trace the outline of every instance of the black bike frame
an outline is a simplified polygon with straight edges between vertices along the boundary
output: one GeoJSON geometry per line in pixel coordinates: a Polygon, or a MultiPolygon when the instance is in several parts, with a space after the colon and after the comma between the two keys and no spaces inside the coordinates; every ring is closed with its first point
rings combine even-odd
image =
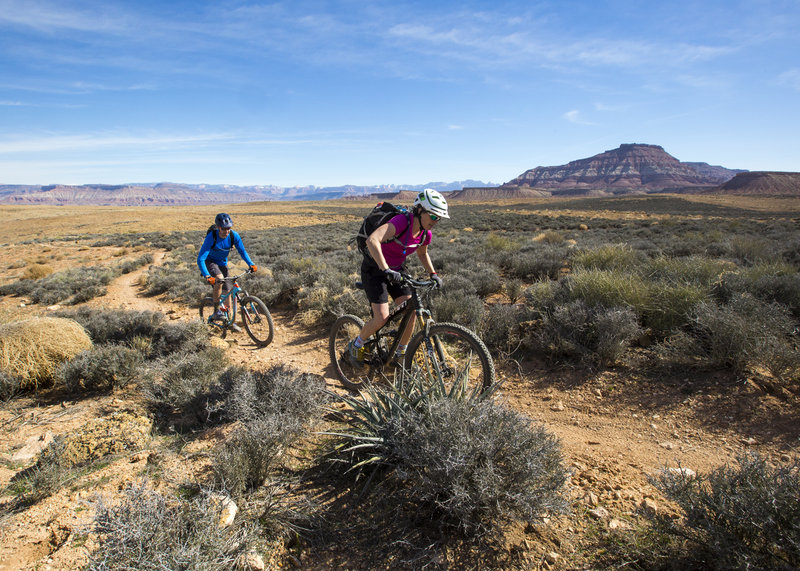
{"type": "Polygon", "coordinates": [[[407,300],[390,311],[386,323],[373,334],[375,338],[375,346],[379,351],[381,337],[380,333],[390,325],[398,316],[402,314],[402,318],[398,327],[397,333],[386,355],[380,357],[385,365],[395,353],[399,344],[401,336],[411,319],[417,318],[421,329],[428,330],[431,319],[431,315],[430,311],[424,308],[420,301],[417,288],[411,287],[411,298],[407,300]],[[427,315],[428,319],[423,317],[427,315]]]}

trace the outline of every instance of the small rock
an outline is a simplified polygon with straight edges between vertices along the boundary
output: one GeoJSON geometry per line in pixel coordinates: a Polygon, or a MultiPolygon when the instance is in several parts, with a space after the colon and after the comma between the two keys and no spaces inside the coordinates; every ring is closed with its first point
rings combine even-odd
{"type": "Polygon", "coordinates": [[[584,496],[584,502],[592,506],[597,506],[599,505],[599,501],[598,497],[595,493],[591,492],[590,492],[584,496]]]}
{"type": "Polygon", "coordinates": [[[561,411],[565,410],[565,407],[562,401],[558,400],[556,403],[551,406],[551,410],[556,411],[561,411]]]}
{"type": "Polygon", "coordinates": [[[667,468],[662,471],[666,474],[677,476],[681,476],[685,478],[692,478],[696,477],[696,472],[688,468],[681,467],[683,468],[667,468]]]}
{"type": "Polygon", "coordinates": [[[746,445],[752,445],[750,446],[757,444],[756,438],[751,437],[744,439],[744,437],[741,441],[741,442],[746,445]]]}
{"type": "Polygon", "coordinates": [[[266,569],[266,565],[263,559],[260,554],[254,551],[250,551],[242,556],[242,566],[246,569],[252,571],[263,571],[266,569]]]}
{"type": "Polygon", "coordinates": [[[218,522],[220,527],[227,527],[232,524],[238,511],[238,507],[231,498],[220,494],[212,494],[208,497],[213,506],[214,505],[220,507],[220,514],[218,522]]]}
{"type": "Polygon", "coordinates": [[[608,511],[602,507],[598,507],[588,511],[589,515],[595,519],[599,520],[606,519],[609,515],[608,511]]]}
{"type": "Polygon", "coordinates": [[[559,560],[560,556],[558,553],[554,552],[550,551],[552,552],[548,552],[545,556],[545,560],[550,564],[554,564],[559,560]]]}
{"type": "Polygon", "coordinates": [[[668,450],[672,450],[675,448],[675,444],[672,442],[667,441],[659,443],[659,446],[668,450]]]}
{"type": "Polygon", "coordinates": [[[642,500],[640,504],[640,508],[646,512],[654,514],[657,513],[658,509],[657,503],[651,498],[647,497],[642,500]]]}
{"type": "Polygon", "coordinates": [[[621,520],[614,518],[608,523],[608,528],[612,530],[619,529],[621,530],[630,529],[629,525],[621,520]]]}

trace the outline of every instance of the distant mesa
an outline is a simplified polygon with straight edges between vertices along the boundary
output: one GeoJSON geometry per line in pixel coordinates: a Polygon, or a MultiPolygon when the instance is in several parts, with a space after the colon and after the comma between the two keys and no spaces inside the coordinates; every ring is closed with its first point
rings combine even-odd
{"type": "Polygon", "coordinates": [[[738,174],[730,180],[719,186],[714,188],[711,192],[722,194],[782,195],[800,196],[800,172],[781,172],[760,171],[756,172],[747,172],[738,174]]]}

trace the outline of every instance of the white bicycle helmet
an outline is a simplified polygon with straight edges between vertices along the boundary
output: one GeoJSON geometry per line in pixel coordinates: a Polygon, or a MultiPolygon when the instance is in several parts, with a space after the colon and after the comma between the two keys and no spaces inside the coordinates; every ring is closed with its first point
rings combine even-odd
{"type": "Polygon", "coordinates": [[[428,188],[420,192],[415,199],[413,203],[415,207],[418,205],[424,210],[441,218],[449,218],[447,202],[441,193],[433,189],[428,188]]]}

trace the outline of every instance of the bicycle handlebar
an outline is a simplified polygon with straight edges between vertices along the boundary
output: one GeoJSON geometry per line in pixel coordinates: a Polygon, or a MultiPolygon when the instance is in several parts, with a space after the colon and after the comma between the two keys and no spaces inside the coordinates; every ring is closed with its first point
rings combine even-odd
{"type": "Polygon", "coordinates": [[[418,280],[405,273],[401,273],[401,278],[402,276],[404,282],[415,288],[433,288],[437,287],[437,283],[433,279],[422,280],[418,280]]]}
{"type": "Polygon", "coordinates": [[[232,276],[224,277],[217,281],[234,281],[250,273],[253,273],[251,269],[249,267],[248,269],[241,273],[235,276],[232,276]]]}

